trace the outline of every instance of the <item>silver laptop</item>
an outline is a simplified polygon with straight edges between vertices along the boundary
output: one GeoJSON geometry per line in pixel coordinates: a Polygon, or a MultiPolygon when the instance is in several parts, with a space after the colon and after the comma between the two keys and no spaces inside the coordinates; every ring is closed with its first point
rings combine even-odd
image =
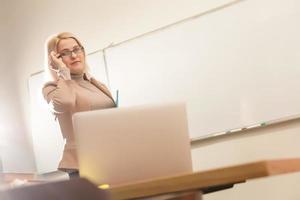
{"type": "Polygon", "coordinates": [[[164,105],[149,105],[130,107],[125,107],[77,113],[73,115],[73,124],[78,146],[78,152],[80,175],[89,179],[97,184],[108,184],[112,186],[140,181],[150,179],[192,172],[192,163],[191,158],[190,143],[185,105],[181,103],[164,105]]]}

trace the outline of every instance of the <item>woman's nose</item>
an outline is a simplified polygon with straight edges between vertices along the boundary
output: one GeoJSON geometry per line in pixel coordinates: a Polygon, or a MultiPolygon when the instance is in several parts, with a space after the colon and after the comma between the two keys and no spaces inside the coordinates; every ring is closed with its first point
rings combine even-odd
{"type": "Polygon", "coordinates": [[[77,54],[76,53],[72,51],[71,53],[71,57],[74,58],[78,57],[77,56],[77,54]]]}

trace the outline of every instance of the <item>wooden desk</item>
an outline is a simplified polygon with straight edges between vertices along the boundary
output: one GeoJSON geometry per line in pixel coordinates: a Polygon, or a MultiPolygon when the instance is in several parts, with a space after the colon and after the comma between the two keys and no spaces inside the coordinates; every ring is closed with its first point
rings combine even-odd
{"type": "Polygon", "coordinates": [[[202,171],[181,175],[161,178],[129,184],[112,187],[109,189],[113,200],[122,199],[144,198],[158,195],[175,193],[199,191],[212,187],[229,184],[244,182],[250,179],[265,177],[282,174],[296,172],[300,172],[300,158],[298,159],[270,160],[262,161],[226,167],[206,171],[202,171]]]}

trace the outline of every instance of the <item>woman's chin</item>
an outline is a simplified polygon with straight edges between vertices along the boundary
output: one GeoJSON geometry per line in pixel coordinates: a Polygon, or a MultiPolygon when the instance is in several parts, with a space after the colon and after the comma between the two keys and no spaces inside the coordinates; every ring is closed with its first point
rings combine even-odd
{"type": "Polygon", "coordinates": [[[82,66],[72,66],[70,70],[72,74],[79,74],[77,75],[82,74],[84,73],[84,67],[82,66]]]}
{"type": "Polygon", "coordinates": [[[80,75],[84,73],[84,70],[71,70],[71,72],[70,70],[71,74],[78,75],[80,75]]]}

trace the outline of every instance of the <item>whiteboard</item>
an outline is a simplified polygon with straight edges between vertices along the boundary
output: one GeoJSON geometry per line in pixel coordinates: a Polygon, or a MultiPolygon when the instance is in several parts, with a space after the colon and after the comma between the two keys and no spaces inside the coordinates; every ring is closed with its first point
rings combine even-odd
{"type": "Polygon", "coordinates": [[[300,113],[300,28],[299,24],[300,14],[300,3],[294,0],[281,1],[259,0],[249,0],[216,12],[209,14],[125,43],[109,49],[106,51],[109,76],[112,90],[119,90],[119,105],[121,106],[179,101],[183,101],[187,103],[190,138],[201,137],[212,133],[219,132],[298,114],[300,113]]]}
{"type": "Polygon", "coordinates": [[[109,86],[109,81],[106,70],[103,54],[101,51],[96,53],[90,54],[88,54],[86,58],[86,61],[89,67],[89,70],[92,76],[106,85],[109,86]]]}

